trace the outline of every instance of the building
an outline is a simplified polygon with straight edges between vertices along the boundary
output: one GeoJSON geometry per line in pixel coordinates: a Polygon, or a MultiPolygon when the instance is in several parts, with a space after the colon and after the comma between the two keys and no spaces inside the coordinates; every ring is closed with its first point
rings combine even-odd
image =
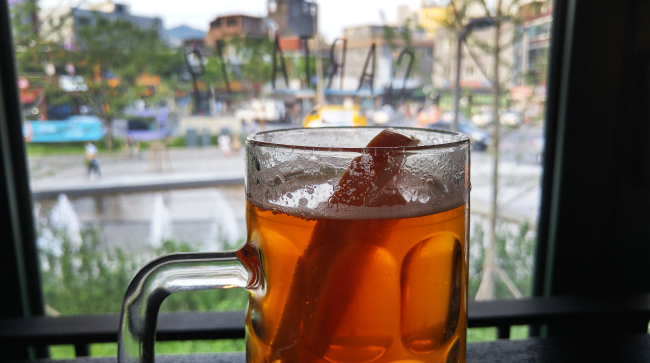
{"type": "Polygon", "coordinates": [[[516,86],[512,87],[510,91],[512,102],[514,107],[525,110],[527,118],[542,118],[544,112],[546,97],[546,83],[551,32],[552,22],[552,4],[547,5],[539,1],[528,1],[520,6],[519,15],[523,20],[521,30],[522,37],[515,45],[516,86]]]}
{"type": "Polygon", "coordinates": [[[419,13],[417,10],[413,10],[407,5],[397,5],[397,26],[403,26],[409,23],[412,25],[416,25],[420,23],[419,17],[419,13]]]}
{"type": "Polygon", "coordinates": [[[293,37],[302,37],[300,36],[312,37],[318,33],[318,26],[317,17],[318,9],[317,4],[303,0],[268,0],[267,6],[268,10],[268,17],[274,24],[275,28],[275,32],[280,38],[293,37]],[[289,10],[294,9],[293,13],[289,10]]]}
{"type": "MultiPolygon", "coordinates": [[[[318,4],[303,0],[268,0],[268,16],[267,20],[272,30],[272,36],[277,36],[279,39],[280,47],[286,55],[293,57],[297,57],[305,51],[305,44],[301,38],[305,38],[312,39],[318,36],[318,4]]],[[[316,43],[313,40],[307,45],[313,50],[316,43]]],[[[320,41],[321,45],[325,42],[320,41]]]]}
{"type": "MultiPolygon", "coordinates": [[[[523,77],[532,76],[538,76],[546,73],[542,70],[546,69],[546,61],[550,44],[550,34],[552,22],[552,15],[550,9],[544,12],[525,19],[523,25],[523,36],[521,42],[521,68],[523,77]]],[[[540,83],[545,80],[540,79],[530,79],[528,83],[540,83]]]]}
{"type": "MultiPolygon", "coordinates": [[[[396,89],[401,89],[403,85],[403,78],[407,65],[408,57],[404,58],[403,63],[396,70],[392,61],[396,60],[404,44],[400,36],[395,39],[395,52],[384,38],[384,26],[376,25],[368,25],[366,26],[352,27],[344,29],[344,35],[347,39],[347,53],[345,63],[345,73],[343,82],[345,90],[356,90],[359,86],[359,82],[365,62],[372,44],[376,45],[375,73],[373,87],[374,93],[380,93],[392,85],[396,89]]],[[[428,76],[433,66],[433,42],[426,39],[425,31],[412,31],[412,45],[415,50],[417,65],[406,83],[406,88],[412,89],[430,83],[428,76]]],[[[337,42],[337,59],[340,63],[340,55],[343,47],[342,42],[337,42]]],[[[339,75],[335,75],[333,85],[340,85],[339,75]]],[[[372,70],[369,64],[367,72],[372,70]]],[[[393,28],[398,32],[398,28],[393,28]]]]}
{"type": "Polygon", "coordinates": [[[109,1],[106,2],[91,4],[84,8],[67,7],[63,6],[54,8],[42,8],[39,15],[40,20],[48,19],[41,22],[42,32],[52,40],[61,42],[72,49],[78,41],[76,36],[77,32],[80,27],[94,24],[96,16],[111,20],[126,20],[143,29],[155,29],[161,40],[166,41],[166,36],[164,30],[162,18],[154,17],[147,17],[134,15],[130,13],[130,9],[128,5],[109,1]],[[60,28],[55,32],[52,30],[58,27],[60,28]]]}
{"type": "MultiPolygon", "coordinates": [[[[551,6],[535,0],[521,2],[517,15],[522,21],[517,27],[510,22],[502,23],[501,32],[502,49],[500,55],[501,63],[499,73],[501,84],[505,86],[504,93],[508,93],[508,108],[525,112],[526,118],[537,118],[542,117],[546,95],[546,75],[548,51],[550,43],[550,31],[552,19],[551,6]]],[[[472,95],[474,105],[482,103],[481,95],[491,95],[491,81],[493,69],[493,55],[480,49],[478,43],[493,44],[494,28],[473,31],[468,39],[468,44],[476,44],[472,46],[473,52],[469,54],[467,45],[463,45],[460,73],[460,85],[464,93],[472,95]]],[[[456,32],[441,26],[435,33],[435,45],[436,61],[433,70],[433,85],[439,92],[451,94],[455,83],[457,42],[456,32]]],[[[476,15],[481,14],[479,9],[474,9],[476,15]]],[[[488,103],[492,96],[484,98],[488,103]]]]}
{"type": "Polygon", "coordinates": [[[275,27],[275,34],[279,37],[283,37],[290,36],[291,32],[288,25],[288,5],[289,0],[268,0],[267,7],[268,13],[268,17],[273,23],[275,27]]]}
{"type": "MultiPolygon", "coordinates": [[[[478,49],[478,46],[472,46],[473,52],[469,54],[467,45],[465,44],[461,47],[460,84],[461,88],[468,89],[473,93],[490,93],[494,59],[491,53],[478,49]]],[[[432,75],[433,87],[442,92],[452,90],[455,84],[457,51],[457,32],[447,28],[441,27],[435,32],[435,49],[436,59],[432,75]]],[[[515,63],[515,52],[512,46],[506,41],[513,38],[515,27],[508,22],[501,25],[502,49],[500,53],[501,62],[499,72],[501,82],[510,85],[514,85],[514,79],[513,75],[517,71],[512,67],[515,63]]],[[[476,42],[490,44],[494,38],[494,27],[472,32],[468,40],[469,44],[476,42]]]]}
{"type": "Polygon", "coordinates": [[[204,39],[206,45],[215,46],[217,41],[230,38],[237,36],[262,37],[268,35],[267,27],[262,18],[244,15],[230,15],[226,16],[220,16],[211,22],[210,23],[210,28],[204,39]]]}

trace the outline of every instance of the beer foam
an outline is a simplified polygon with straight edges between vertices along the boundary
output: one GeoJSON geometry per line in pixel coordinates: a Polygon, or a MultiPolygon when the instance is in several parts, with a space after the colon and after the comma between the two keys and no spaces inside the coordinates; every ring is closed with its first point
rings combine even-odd
{"type": "Polygon", "coordinates": [[[338,149],[320,150],[318,146],[312,149],[302,146],[284,146],[290,142],[294,145],[307,142],[297,137],[317,134],[306,129],[294,132],[297,139],[281,139],[279,134],[291,136],[292,132],[279,133],[269,132],[260,141],[278,143],[282,145],[257,144],[247,141],[246,149],[247,176],[246,181],[247,200],[258,208],[306,219],[387,219],[408,218],[429,215],[454,209],[468,202],[469,177],[468,154],[469,142],[449,143],[466,140],[453,135],[436,133],[431,131],[406,129],[407,133],[419,139],[424,147],[383,150],[355,148],[359,144],[364,145],[381,130],[368,129],[355,133],[355,140],[348,140],[347,148],[340,146],[345,145],[346,134],[335,129],[331,129],[321,135],[330,139],[325,143],[338,149]],[[387,206],[353,206],[341,203],[330,203],[330,199],[339,187],[339,182],[354,159],[360,155],[389,151],[401,165],[398,174],[379,192],[400,195],[407,204],[387,206]],[[445,146],[427,148],[430,144],[445,146]]]}
{"type": "Polygon", "coordinates": [[[399,194],[407,203],[403,205],[381,206],[353,206],[341,203],[330,203],[330,199],[339,187],[339,180],[347,169],[347,165],[332,169],[326,166],[324,171],[308,163],[313,162],[300,157],[287,161],[266,170],[254,171],[247,179],[247,198],[250,203],[262,209],[308,219],[328,218],[333,219],[391,219],[416,217],[448,211],[467,203],[469,196],[467,190],[466,160],[443,160],[443,165],[439,166],[427,159],[416,154],[406,161],[393,181],[382,190],[390,194],[399,194]],[[333,170],[338,170],[336,174],[332,175],[333,170]]]}
{"type": "Polygon", "coordinates": [[[338,204],[332,204],[325,202],[319,203],[313,208],[299,206],[295,207],[267,202],[257,201],[250,198],[247,200],[252,204],[261,209],[273,212],[277,212],[304,219],[343,219],[350,220],[373,219],[391,219],[412,218],[445,212],[456,208],[467,203],[467,200],[455,200],[447,198],[443,199],[431,204],[423,203],[410,202],[405,205],[374,207],[361,206],[361,207],[338,204]]]}

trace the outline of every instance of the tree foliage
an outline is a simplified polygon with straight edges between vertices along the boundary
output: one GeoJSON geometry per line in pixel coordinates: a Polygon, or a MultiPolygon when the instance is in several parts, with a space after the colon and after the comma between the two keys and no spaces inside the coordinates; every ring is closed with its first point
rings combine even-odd
{"type": "MultiPolygon", "coordinates": [[[[41,98],[36,107],[42,106],[47,99],[47,106],[69,104],[76,98],[91,108],[92,112],[108,122],[120,114],[125,107],[137,99],[155,94],[148,85],[143,85],[138,80],[142,74],[161,76],[161,84],[175,84],[177,75],[185,69],[182,53],[178,50],[168,48],[159,37],[156,29],[143,29],[126,20],[112,20],[102,16],[98,11],[88,25],[74,27],[75,35],[74,44],[63,44],[62,28],[69,24],[70,13],[58,19],[45,15],[39,22],[39,30],[35,28],[32,15],[40,13],[39,1],[34,2],[26,1],[12,6],[11,14],[18,70],[19,75],[27,77],[32,88],[42,88],[41,98]],[[57,81],[59,77],[45,74],[45,66],[55,67],[56,74],[66,74],[65,66],[71,63],[75,68],[75,75],[81,75],[88,90],[73,94],[61,90],[57,81]]],[[[172,87],[157,87],[168,95],[173,93],[172,87]]]]}
{"type": "Polygon", "coordinates": [[[244,80],[255,83],[264,83],[270,80],[272,72],[272,58],[274,43],[265,37],[257,38],[239,36],[233,38],[228,41],[229,48],[233,50],[235,58],[238,60],[241,76],[244,80]]]}
{"type": "MultiPolygon", "coordinates": [[[[517,224],[502,221],[498,227],[497,233],[495,257],[499,267],[512,281],[516,287],[523,296],[530,296],[532,289],[532,273],[534,261],[534,252],[536,241],[536,235],[528,222],[517,224]]],[[[483,218],[478,218],[471,233],[470,245],[469,284],[469,298],[475,297],[483,277],[483,266],[485,254],[483,246],[486,235],[482,222],[483,218]]],[[[513,297],[512,293],[503,281],[497,280],[495,284],[495,299],[509,299],[513,297]]]]}
{"type": "MultiPolygon", "coordinates": [[[[60,70],[64,68],[71,56],[72,52],[59,43],[53,41],[51,35],[55,32],[60,31],[60,27],[51,24],[47,33],[35,25],[33,21],[40,8],[37,2],[24,1],[13,5],[10,10],[10,16],[14,41],[17,71],[19,75],[26,78],[33,89],[43,89],[35,103],[37,109],[47,98],[50,105],[65,104],[72,100],[71,96],[65,92],[61,91],[52,76],[45,74],[45,68],[50,65],[60,70]]],[[[43,19],[44,22],[51,22],[51,19],[43,19]]],[[[28,118],[37,117],[29,113],[28,118]]]]}
{"type": "Polygon", "coordinates": [[[146,94],[145,90],[147,86],[137,82],[141,74],[155,74],[165,76],[170,76],[181,69],[182,59],[178,54],[168,49],[159,37],[156,29],[143,29],[126,20],[112,20],[96,15],[92,24],[80,27],[77,32],[79,52],[75,52],[76,62],[79,66],[79,73],[83,75],[88,85],[88,92],[83,93],[84,100],[93,107],[95,112],[105,120],[110,120],[121,113],[122,109],[146,94]]]}
{"type": "MultiPolygon", "coordinates": [[[[246,89],[254,88],[255,85],[263,84],[270,81],[272,72],[272,57],[274,44],[266,37],[257,38],[245,36],[237,36],[224,41],[223,54],[227,76],[230,82],[240,82],[246,89]]],[[[212,56],[208,57],[205,67],[205,71],[204,80],[210,85],[217,88],[225,88],[225,79],[222,68],[222,61],[218,56],[218,51],[213,51],[212,56]]]]}
{"type": "MultiPolygon", "coordinates": [[[[515,64],[507,59],[513,52],[511,48],[522,39],[524,18],[520,12],[521,0],[497,0],[490,2],[483,0],[450,0],[448,5],[453,16],[447,23],[449,30],[459,35],[473,18],[488,18],[491,22],[490,38],[487,40],[471,32],[466,38],[464,44],[467,53],[484,77],[492,84],[492,110],[493,118],[491,131],[492,137],[491,153],[493,157],[492,164],[490,195],[491,199],[490,208],[489,227],[485,236],[486,242],[482,251],[482,260],[481,281],[476,294],[476,299],[490,299],[501,297],[519,296],[530,292],[530,286],[522,283],[519,278],[521,275],[519,266],[512,265],[513,261],[522,256],[532,258],[532,248],[525,234],[504,234],[498,230],[500,221],[498,213],[499,173],[499,141],[502,134],[500,127],[500,99],[502,94],[507,94],[508,87],[519,73],[515,71],[515,64]],[[503,72],[504,68],[510,71],[503,72]]],[[[528,267],[532,268],[532,261],[528,267]]],[[[513,130],[509,128],[506,132],[513,130]]]]}

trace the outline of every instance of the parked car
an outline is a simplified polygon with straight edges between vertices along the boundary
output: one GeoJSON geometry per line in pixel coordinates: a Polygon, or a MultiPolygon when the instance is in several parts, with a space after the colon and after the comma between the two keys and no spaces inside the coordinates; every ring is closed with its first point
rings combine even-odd
{"type": "MultiPolygon", "coordinates": [[[[440,119],[443,122],[452,123],[454,118],[454,111],[444,111],[440,119]]],[[[459,122],[470,123],[470,122],[462,113],[460,114],[459,115],[459,122]]]]}
{"type": "Polygon", "coordinates": [[[255,121],[272,122],[289,122],[289,120],[284,102],[280,100],[266,99],[258,100],[257,98],[250,101],[241,103],[239,108],[235,112],[235,118],[245,124],[250,124],[255,121]]]}
{"type": "Polygon", "coordinates": [[[476,114],[472,115],[471,120],[475,125],[481,127],[485,127],[491,124],[493,119],[493,116],[491,111],[483,111],[476,114]]]}
{"type": "Polygon", "coordinates": [[[362,114],[360,108],[355,105],[326,105],[314,107],[305,117],[303,123],[303,127],[307,128],[324,127],[351,126],[367,126],[368,122],[366,116],[362,114]]]}
{"type": "Polygon", "coordinates": [[[437,123],[441,121],[441,114],[440,110],[438,106],[432,105],[433,106],[428,106],[424,108],[418,113],[417,118],[418,124],[422,127],[426,127],[433,124],[437,123]]]}
{"type": "Polygon", "coordinates": [[[523,116],[521,112],[515,111],[504,111],[506,112],[501,113],[500,118],[501,124],[504,125],[512,127],[519,125],[523,123],[523,116]]]}
{"type": "MultiPolygon", "coordinates": [[[[472,148],[477,151],[485,151],[492,141],[490,135],[485,131],[478,128],[474,125],[466,121],[459,121],[458,127],[459,129],[458,131],[466,135],[470,138],[472,144],[472,148]]],[[[429,125],[429,128],[439,130],[443,130],[450,131],[452,128],[452,122],[443,121],[435,124],[429,125]]]]}
{"type": "MultiPolygon", "coordinates": [[[[521,112],[517,111],[508,110],[500,113],[500,123],[503,125],[513,127],[519,125],[523,123],[523,116],[521,112]]],[[[482,127],[486,127],[492,124],[493,118],[493,113],[490,111],[482,111],[472,116],[471,121],[477,126],[482,127]]]]}

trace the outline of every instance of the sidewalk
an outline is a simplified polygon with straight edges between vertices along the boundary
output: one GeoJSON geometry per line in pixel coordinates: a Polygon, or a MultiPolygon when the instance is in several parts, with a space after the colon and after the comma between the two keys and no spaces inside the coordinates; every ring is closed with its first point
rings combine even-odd
{"type": "Polygon", "coordinates": [[[202,187],[230,184],[243,184],[245,171],[243,151],[226,159],[216,147],[204,148],[173,148],[168,151],[171,169],[157,173],[150,163],[148,151],[142,151],[140,159],[129,160],[124,154],[99,155],[102,178],[93,175],[88,181],[82,156],[41,156],[28,158],[32,177],[31,185],[35,200],[53,198],[62,193],[72,196],[76,196],[162,189],[202,187]]]}

